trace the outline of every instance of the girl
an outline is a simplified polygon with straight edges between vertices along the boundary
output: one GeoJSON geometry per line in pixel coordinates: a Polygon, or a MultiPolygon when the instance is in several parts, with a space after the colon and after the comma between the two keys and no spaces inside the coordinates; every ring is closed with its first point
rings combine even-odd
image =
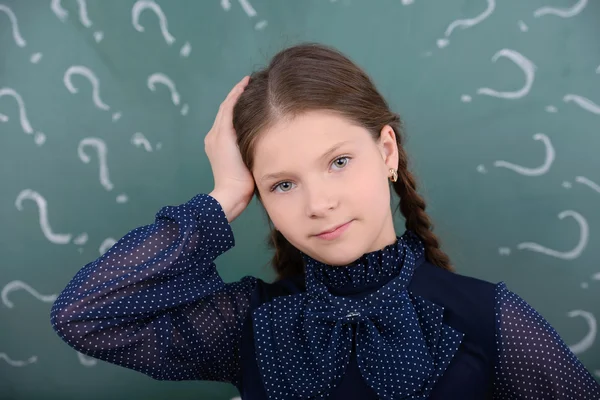
{"type": "Polygon", "coordinates": [[[52,308],[51,323],[62,339],[81,353],[142,372],[158,380],[207,380],[231,382],[245,399],[600,399],[599,385],[543,317],[502,283],[495,284],[454,273],[448,256],[441,250],[413,176],[408,170],[400,119],[390,109],[367,75],[337,50],[316,44],[301,44],[277,53],[267,68],[239,81],[222,103],[204,145],[216,183],[212,192],[199,194],[183,205],[162,207],[153,224],[132,230],[101,257],[83,267],[61,293],[52,308]],[[272,264],[279,278],[272,284],[251,276],[226,284],[217,273],[214,260],[235,245],[230,223],[240,215],[255,194],[270,218],[269,245],[275,250],[272,264]],[[393,223],[390,187],[398,194],[407,231],[397,237],[393,223]]]}

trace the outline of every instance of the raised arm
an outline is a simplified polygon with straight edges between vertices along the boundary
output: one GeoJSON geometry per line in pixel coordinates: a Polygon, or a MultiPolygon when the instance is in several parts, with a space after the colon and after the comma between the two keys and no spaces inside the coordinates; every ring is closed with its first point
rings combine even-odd
{"type": "Polygon", "coordinates": [[[213,261],[220,255],[234,246],[234,237],[224,210],[215,198],[206,194],[199,194],[183,205],[163,207],[157,214],[154,223],[131,230],[100,258],[84,266],[67,285],[54,304],[51,311],[51,323],[60,337],[77,351],[105,361],[142,372],[156,379],[167,380],[185,380],[192,379],[222,381],[236,384],[239,373],[239,347],[242,324],[248,309],[250,296],[258,278],[246,276],[237,282],[225,283],[219,275],[213,261]]]}

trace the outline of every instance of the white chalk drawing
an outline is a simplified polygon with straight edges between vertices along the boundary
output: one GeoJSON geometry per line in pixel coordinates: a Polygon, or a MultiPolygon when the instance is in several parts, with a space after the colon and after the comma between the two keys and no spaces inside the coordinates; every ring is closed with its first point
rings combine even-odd
{"type": "Polygon", "coordinates": [[[499,254],[502,256],[507,256],[511,254],[511,249],[507,247],[500,247],[499,250],[499,254]]]}
{"type": "MultiPolygon", "coordinates": [[[[171,94],[171,99],[174,105],[179,106],[180,102],[180,95],[177,91],[176,87],[173,81],[166,75],[162,73],[154,73],[147,78],[147,84],[148,88],[154,92],[156,91],[156,84],[161,84],[167,87],[171,94]]],[[[180,111],[182,115],[186,115],[190,107],[185,103],[180,111]]]]}
{"type": "Polygon", "coordinates": [[[45,198],[37,192],[30,189],[25,189],[18,194],[15,203],[16,208],[20,211],[23,211],[23,204],[24,200],[31,200],[35,202],[39,211],[39,221],[41,230],[44,235],[51,243],[58,244],[68,244],[72,238],[72,234],[64,234],[54,233],[51,228],[48,219],[48,206],[45,198]]]}
{"type": "MultiPolygon", "coordinates": [[[[521,89],[514,91],[499,91],[486,87],[477,89],[477,94],[484,95],[506,99],[518,99],[527,95],[531,89],[535,76],[536,65],[520,53],[514,50],[508,49],[502,49],[492,56],[492,62],[496,62],[501,57],[505,57],[511,60],[522,70],[525,75],[526,80],[525,84],[521,89]]],[[[467,95],[463,95],[460,99],[464,102],[468,102],[471,101],[471,96],[467,95]]]]}
{"type": "MultiPolygon", "coordinates": [[[[87,67],[79,65],[73,65],[67,69],[63,77],[63,82],[70,93],[74,94],[78,93],[79,89],[72,84],[72,75],[80,75],[86,78],[90,83],[92,87],[92,99],[95,106],[104,111],[110,110],[110,106],[103,102],[100,97],[99,81],[95,74],[87,67]]],[[[113,122],[119,119],[122,113],[115,113],[113,116],[113,122]]]]}
{"type": "Polygon", "coordinates": [[[58,296],[54,294],[52,295],[42,295],[28,284],[22,281],[18,280],[14,280],[5,285],[2,290],[0,294],[3,303],[6,307],[10,308],[14,308],[14,304],[8,297],[9,294],[17,290],[24,290],[31,294],[34,297],[43,302],[48,303],[53,303],[58,296]]]}
{"type": "Polygon", "coordinates": [[[134,146],[138,147],[143,147],[146,151],[147,152],[152,152],[153,150],[152,146],[147,138],[140,132],[136,132],[132,137],[131,142],[134,146]]]}
{"type": "Polygon", "coordinates": [[[61,0],[52,0],[50,5],[51,9],[56,16],[63,22],[65,22],[68,16],[68,12],[61,5],[61,0]]]}
{"type": "Polygon", "coordinates": [[[585,98],[585,97],[574,94],[568,94],[563,97],[563,101],[567,103],[572,101],[585,110],[600,116],[600,106],[589,99],[585,98]]]}
{"type": "Polygon", "coordinates": [[[543,142],[545,146],[546,154],[544,163],[540,166],[535,168],[529,168],[517,165],[506,161],[500,160],[494,162],[494,166],[501,168],[506,168],[512,170],[521,175],[530,176],[540,176],[547,173],[555,159],[555,151],[548,137],[542,133],[536,133],[533,137],[534,140],[539,140],[543,142]]]}
{"type": "Polygon", "coordinates": [[[521,31],[522,32],[527,32],[529,29],[525,22],[521,20],[519,20],[518,23],[519,28],[521,31]]]}
{"type": "Polygon", "coordinates": [[[495,9],[495,0],[487,0],[487,7],[482,13],[477,16],[473,18],[467,19],[459,19],[452,22],[447,28],[444,34],[445,38],[438,39],[437,44],[438,48],[444,48],[448,46],[449,42],[449,38],[453,31],[457,28],[464,29],[469,28],[478,24],[489,17],[493,13],[495,9]]]}
{"type": "Polygon", "coordinates": [[[576,182],[583,184],[589,187],[595,191],[600,194],[600,185],[583,176],[577,176],[575,179],[576,182]]]}
{"type": "Polygon", "coordinates": [[[89,237],[87,233],[82,233],[73,239],[73,243],[77,245],[81,246],[87,243],[89,237]]]}
{"type": "Polygon", "coordinates": [[[78,93],[78,89],[73,85],[72,80],[72,76],[76,74],[81,75],[88,79],[92,86],[92,98],[95,106],[100,109],[106,111],[110,110],[110,106],[103,102],[100,97],[99,88],[99,81],[95,74],[88,68],[83,66],[77,65],[73,65],[67,69],[63,77],[64,84],[70,93],[74,94],[78,93]]]}
{"type": "MultiPolygon", "coordinates": [[[[79,19],[82,25],[87,28],[91,28],[93,24],[88,15],[87,9],[87,5],[86,0],[77,0],[79,11],[79,19]]],[[[63,8],[61,4],[61,0],[51,0],[51,9],[54,13],[62,22],[66,22],[68,15],[68,11],[63,8]]],[[[94,38],[98,43],[103,39],[104,35],[102,31],[97,31],[92,34],[94,38]]]]}
{"type": "MultiPolygon", "coordinates": [[[[90,163],[91,158],[84,150],[85,147],[94,147],[98,156],[99,170],[99,179],[101,184],[107,191],[111,191],[114,187],[113,183],[110,181],[107,160],[107,156],[108,150],[105,142],[101,139],[92,137],[88,137],[81,140],[78,146],[78,155],[81,161],[85,163],[90,163]]],[[[128,201],[128,197],[124,194],[119,194],[116,199],[117,203],[124,203],[128,201]]]]}
{"type": "MultiPolygon", "coordinates": [[[[253,18],[257,16],[257,12],[253,7],[248,0],[238,0],[242,8],[249,18],[253,18]]],[[[257,22],[254,27],[255,30],[263,30],[268,25],[267,21],[263,19],[257,22]]],[[[221,0],[221,6],[225,11],[229,11],[231,7],[230,0],[221,0]]]]}
{"type": "Polygon", "coordinates": [[[589,0],[580,0],[575,4],[569,8],[564,9],[544,6],[534,11],[534,17],[538,18],[547,15],[553,15],[564,18],[569,18],[578,15],[586,6],[589,0]]]}
{"type": "Polygon", "coordinates": [[[185,116],[186,115],[188,114],[189,110],[189,106],[188,104],[184,104],[181,109],[180,111],[181,115],[185,116]]]}
{"type": "Polygon", "coordinates": [[[572,310],[567,315],[571,318],[576,317],[580,317],[584,318],[588,326],[588,332],[580,341],[573,345],[569,346],[570,350],[575,354],[579,354],[583,353],[593,346],[595,341],[597,333],[597,323],[595,317],[592,313],[586,311],[580,310],[572,310]]]}
{"type": "MultiPolygon", "coordinates": [[[[5,13],[10,21],[12,29],[12,35],[15,42],[18,47],[22,48],[26,47],[27,43],[25,39],[21,35],[18,25],[18,21],[13,11],[7,6],[3,4],[0,4],[0,12],[5,13]]],[[[42,53],[38,53],[31,54],[30,59],[30,63],[36,64],[40,61],[42,57],[42,53]]]]}
{"type": "MultiPolygon", "coordinates": [[[[168,22],[166,17],[160,6],[152,0],[139,0],[132,6],[132,26],[139,32],[144,32],[145,29],[139,22],[140,15],[144,10],[149,9],[158,17],[160,30],[163,37],[168,45],[170,46],[177,40],[168,30],[168,22]]],[[[191,51],[191,44],[186,41],[180,50],[180,55],[183,57],[188,57],[191,51]]]]}
{"type": "Polygon", "coordinates": [[[556,113],[558,111],[557,107],[553,106],[554,105],[550,105],[545,108],[546,112],[551,113],[556,113]]]}
{"type": "Polygon", "coordinates": [[[97,359],[89,357],[79,352],[77,352],[78,357],[79,361],[83,366],[88,367],[93,367],[93,366],[97,365],[97,359]]]}
{"type": "Polygon", "coordinates": [[[99,165],[99,177],[101,185],[108,191],[112,190],[114,186],[109,177],[109,172],[107,162],[107,154],[108,150],[106,144],[102,139],[89,137],[81,140],[78,146],[78,156],[85,164],[90,163],[91,157],[85,153],[84,148],[88,146],[96,149],[99,165]]]}
{"type": "MultiPolygon", "coordinates": [[[[28,119],[24,102],[20,94],[11,88],[3,87],[5,88],[0,88],[0,99],[4,96],[10,96],[15,99],[19,110],[19,118],[22,129],[26,134],[33,134],[34,130],[31,125],[28,119]]],[[[40,147],[46,140],[46,135],[42,132],[36,131],[34,137],[34,142],[40,147]]],[[[5,122],[9,121],[9,116],[0,113],[0,122],[5,122]]]]}
{"type": "Polygon", "coordinates": [[[548,248],[533,242],[526,242],[518,244],[517,248],[520,250],[527,250],[542,253],[549,256],[565,260],[573,260],[579,257],[587,246],[589,235],[589,227],[587,222],[582,215],[572,210],[565,210],[558,214],[558,218],[562,220],[567,217],[571,217],[578,223],[580,230],[580,238],[578,243],[571,251],[562,252],[548,248]]]}
{"type": "Polygon", "coordinates": [[[7,355],[7,353],[0,352],[0,359],[3,359],[9,365],[13,367],[23,367],[30,364],[37,362],[38,359],[37,356],[32,356],[28,358],[30,359],[24,360],[15,360],[11,358],[7,355]]]}
{"type": "Polygon", "coordinates": [[[414,3],[414,0],[402,0],[401,3],[406,6],[406,5],[410,5],[414,3]]]}
{"type": "Polygon", "coordinates": [[[113,238],[111,238],[109,237],[104,240],[99,248],[99,252],[101,256],[102,255],[107,251],[115,244],[118,242],[113,238]]]}

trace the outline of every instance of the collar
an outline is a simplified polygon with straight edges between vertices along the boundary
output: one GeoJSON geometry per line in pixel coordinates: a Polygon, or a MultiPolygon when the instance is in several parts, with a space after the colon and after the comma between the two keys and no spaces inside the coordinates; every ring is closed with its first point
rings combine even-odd
{"type": "Polygon", "coordinates": [[[443,307],[411,293],[407,289],[418,261],[424,255],[424,245],[415,233],[408,231],[392,244],[382,249],[366,254],[347,267],[330,266],[305,256],[307,292],[277,297],[253,311],[256,351],[260,370],[269,399],[295,398],[306,399],[326,397],[340,382],[348,365],[352,351],[356,351],[358,366],[364,381],[383,399],[425,399],[454,356],[464,335],[443,323],[443,307]],[[376,291],[359,298],[336,296],[330,292],[329,287],[366,284],[370,281],[388,279],[395,271],[396,275],[376,291]]]}

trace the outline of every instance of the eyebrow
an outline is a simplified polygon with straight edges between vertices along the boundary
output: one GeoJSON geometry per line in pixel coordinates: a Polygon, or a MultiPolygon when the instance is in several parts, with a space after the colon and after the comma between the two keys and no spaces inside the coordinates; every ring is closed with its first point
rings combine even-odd
{"type": "MultiPolygon", "coordinates": [[[[350,143],[351,141],[347,140],[349,141],[343,141],[338,143],[334,145],[325,152],[319,157],[319,161],[329,157],[330,155],[336,151],[341,147],[346,144],[350,143]]],[[[276,179],[283,176],[287,175],[291,175],[286,171],[280,171],[282,172],[273,173],[265,175],[259,180],[262,182],[271,179],[276,179]]]]}

